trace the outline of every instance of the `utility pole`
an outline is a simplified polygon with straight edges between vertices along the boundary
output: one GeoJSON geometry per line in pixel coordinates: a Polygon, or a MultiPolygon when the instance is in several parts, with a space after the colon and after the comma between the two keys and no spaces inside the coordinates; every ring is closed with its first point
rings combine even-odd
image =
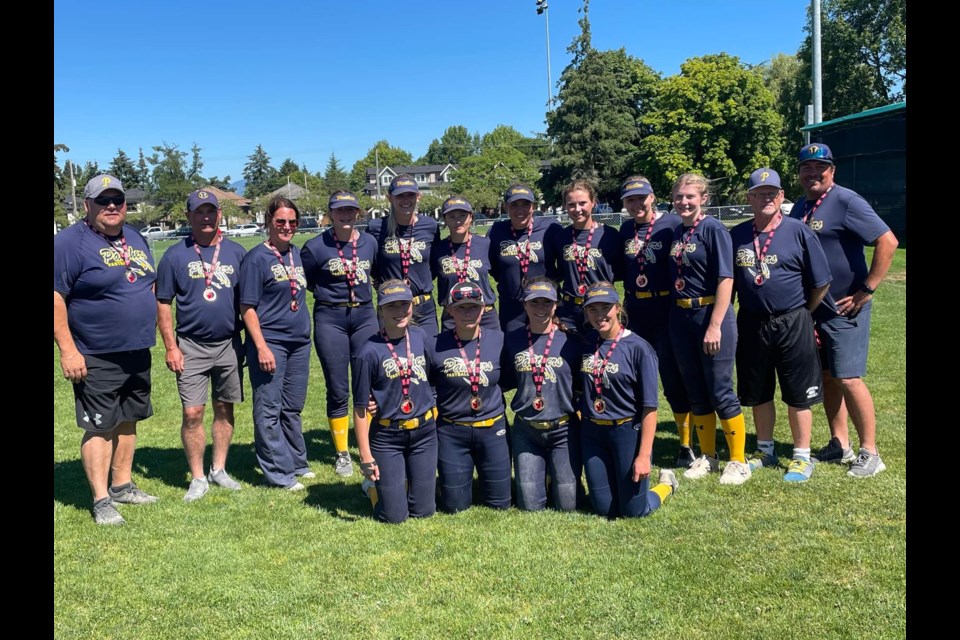
{"type": "Polygon", "coordinates": [[[811,0],[812,8],[812,64],[813,106],[813,123],[821,123],[823,119],[822,106],[822,85],[821,62],[821,5],[820,0],[811,0]]]}
{"type": "Polygon", "coordinates": [[[74,176],[73,165],[72,161],[66,160],[69,165],[71,184],[71,197],[73,209],[73,213],[72,217],[68,215],[71,219],[69,220],[72,225],[78,218],[78,215],[76,199],[76,181],[74,176]]]}
{"type": "Polygon", "coordinates": [[[377,191],[378,208],[382,206],[380,203],[382,199],[380,184],[379,158],[378,147],[375,147],[375,180],[377,191]]]}
{"type": "Polygon", "coordinates": [[[537,15],[544,15],[545,19],[546,45],[547,76],[548,90],[548,102],[547,100],[548,111],[552,111],[553,102],[552,91],[551,65],[550,58],[549,23],[548,4],[547,0],[536,0],[537,10],[537,15]]]}

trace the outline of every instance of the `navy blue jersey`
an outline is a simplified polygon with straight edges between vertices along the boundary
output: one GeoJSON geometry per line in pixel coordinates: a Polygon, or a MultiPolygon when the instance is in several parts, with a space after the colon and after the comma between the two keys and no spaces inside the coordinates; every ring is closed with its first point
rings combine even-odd
{"type": "Polygon", "coordinates": [[[428,373],[436,389],[437,404],[440,418],[452,421],[474,422],[496,417],[503,413],[505,408],[502,391],[498,385],[500,377],[500,361],[504,337],[501,331],[482,329],[480,343],[480,368],[478,393],[482,404],[479,411],[473,411],[470,406],[471,388],[467,366],[468,362],[472,371],[477,345],[476,339],[462,343],[466,358],[466,363],[458,347],[454,331],[443,331],[437,337],[435,342],[427,344],[427,355],[428,373]]]}
{"type": "Polygon", "coordinates": [[[582,297],[582,293],[578,292],[578,286],[582,284],[586,286],[601,281],[613,282],[619,278],[619,270],[622,259],[622,246],[616,229],[608,225],[598,225],[592,236],[589,251],[586,250],[587,239],[590,233],[589,229],[576,230],[571,226],[564,227],[551,227],[546,236],[549,254],[554,256],[557,278],[561,280],[561,293],[575,297],[582,297]],[[586,273],[581,283],[578,272],[575,256],[586,254],[586,273]]]}
{"type": "MultiPolygon", "coordinates": [[[[836,184],[807,221],[808,226],[816,233],[826,255],[833,278],[829,292],[833,300],[838,300],[853,294],[860,288],[869,272],[864,253],[864,245],[873,245],[879,237],[887,232],[889,228],[866,201],[858,193],[836,184]]],[[[803,220],[808,203],[804,197],[796,203],[791,211],[791,217],[803,220]]],[[[813,208],[815,200],[808,205],[813,208]]]]}
{"type": "Polygon", "coordinates": [[[467,243],[453,244],[454,254],[450,252],[450,243],[448,239],[439,240],[432,248],[430,258],[432,273],[437,280],[437,298],[442,301],[446,300],[451,287],[459,282],[457,269],[465,270],[465,279],[477,283],[482,291],[486,305],[493,305],[496,299],[489,280],[489,266],[490,239],[480,235],[472,234],[470,240],[470,258],[469,265],[465,264],[467,243]]]}
{"type": "Polygon", "coordinates": [[[658,292],[669,291],[673,288],[669,264],[671,257],[670,252],[676,227],[682,226],[681,218],[674,214],[665,214],[652,222],[653,229],[648,243],[643,245],[650,224],[641,224],[638,229],[636,223],[633,219],[626,220],[619,229],[620,242],[623,248],[623,267],[620,271],[623,275],[624,289],[628,298],[636,291],[658,292]],[[643,275],[647,278],[646,286],[638,287],[637,278],[640,274],[640,266],[636,256],[641,250],[644,257],[643,275]]]}
{"type": "Polygon", "coordinates": [[[549,334],[533,334],[533,350],[539,367],[545,365],[541,395],[544,401],[544,408],[539,412],[531,406],[536,395],[536,386],[533,379],[529,348],[528,332],[525,328],[512,331],[505,336],[500,384],[504,391],[517,388],[510,406],[517,415],[529,420],[552,421],[573,413],[574,370],[570,368],[578,363],[579,350],[575,340],[568,340],[564,331],[556,330],[545,363],[542,359],[549,334]]]}
{"type": "Polygon", "coordinates": [[[156,296],[158,300],[169,301],[176,300],[176,330],[178,334],[199,341],[218,341],[227,339],[239,333],[243,325],[239,315],[239,298],[238,294],[241,264],[246,250],[238,244],[226,238],[221,238],[217,269],[212,275],[210,287],[216,296],[211,300],[203,295],[206,288],[205,274],[210,267],[217,246],[200,247],[202,259],[198,257],[195,248],[197,246],[192,236],[167,249],[162,256],[157,268],[156,296]]]}
{"type": "MultiPolygon", "coordinates": [[[[719,278],[733,278],[733,255],[730,235],[724,225],[711,216],[705,216],[698,225],[692,236],[685,246],[685,250],[682,256],[684,287],[682,291],[677,291],[671,284],[672,298],[696,298],[715,295],[719,278]]],[[[680,246],[686,239],[690,229],[681,224],[675,230],[670,252],[670,278],[674,283],[681,274],[677,267],[675,258],[680,250],[680,246]]]]}
{"type": "Polygon", "coordinates": [[[272,250],[261,243],[249,250],[241,263],[239,292],[241,304],[255,307],[264,339],[270,341],[301,343],[309,341],[311,321],[306,305],[306,281],[298,247],[291,244],[287,252],[282,252],[283,267],[272,250]],[[295,276],[299,286],[295,298],[291,294],[289,267],[291,252],[294,258],[295,276]],[[291,302],[294,298],[298,304],[297,311],[291,310],[291,302]]]}
{"type": "Polygon", "coordinates": [[[156,277],[152,255],[144,238],[132,227],[124,224],[122,234],[128,246],[129,270],[136,279],[130,283],[120,248],[92,230],[81,220],[54,236],[54,291],[63,294],[66,304],[69,329],[80,354],[95,354],[144,349],[154,346],[156,341],[156,300],[153,289],[156,277]]]}
{"type": "Polygon", "coordinates": [[[426,365],[426,344],[430,341],[421,329],[411,325],[408,329],[412,362],[409,391],[414,408],[410,415],[400,412],[402,398],[401,367],[407,367],[407,340],[403,338],[391,342],[398,358],[394,359],[381,333],[376,334],[360,347],[352,368],[354,407],[366,409],[371,393],[376,403],[379,419],[402,420],[422,416],[436,404],[428,379],[426,365]]]}
{"type": "Polygon", "coordinates": [[[433,277],[430,266],[431,248],[439,241],[440,233],[437,221],[430,217],[418,214],[415,224],[411,227],[398,224],[395,238],[387,235],[387,218],[374,219],[369,222],[368,231],[378,242],[378,252],[374,267],[374,279],[379,282],[389,279],[403,279],[401,252],[401,242],[410,249],[410,264],[407,276],[412,293],[416,296],[433,292],[433,277]]]}
{"type": "Polygon", "coordinates": [[[561,228],[552,217],[534,217],[532,233],[528,236],[526,230],[517,233],[512,228],[510,220],[497,221],[491,227],[487,236],[490,242],[490,251],[489,256],[490,272],[497,284],[497,290],[499,298],[518,302],[522,301],[523,277],[521,270],[521,259],[528,255],[526,278],[540,276],[556,277],[553,256],[548,254],[545,239],[549,229],[555,228],[555,232],[561,228]]]}
{"type": "Polygon", "coordinates": [[[371,273],[378,249],[377,240],[368,233],[360,232],[357,241],[356,249],[357,253],[356,269],[353,288],[354,298],[350,299],[350,289],[347,276],[347,267],[354,257],[352,242],[341,243],[343,261],[339,255],[333,229],[328,230],[305,242],[300,254],[302,259],[308,289],[312,292],[316,301],[330,303],[344,303],[349,302],[368,303],[372,302],[371,273]]]}
{"type": "MultiPolygon", "coordinates": [[[[816,235],[802,223],[791,218],[784,218],[776,230],[764,256],[763,264],[758,267],[753,234],[753,221],[746,221],[733,228],[730,233],[734,252],[734,289],[739,297],[740,308],[750,312],[770,314],[788,311],[807,304],[809,291],[829,283],[832,279],[826,257],[816,235]],[[763,285],[757,285],[755,281],[759,274],[764,278],[763,285]]],[[[762,252],[769,233],[762,231],[757,238],[762,252]]]]}
{"type": "MultiPolygon", "coordinates": [[[[639,415],[644,408],[656,409],[658,404],[658,359],[655,351],[649,343],[631,331],[626,329],[606,364],[602,377],[602,397],[605,404],[604,413],[596,411],[594,403],[597,398],[593,374],[593,368],[598,336],[595,330],[587,334],[581,348],[579,378],[577,383],[581,392],[579,407],[583,419],[592,418],[610,420],[617,420],[639,415]]],[[[603,361],[613,341],[604,339],[599,346],[599,361],[603,361]]]]}

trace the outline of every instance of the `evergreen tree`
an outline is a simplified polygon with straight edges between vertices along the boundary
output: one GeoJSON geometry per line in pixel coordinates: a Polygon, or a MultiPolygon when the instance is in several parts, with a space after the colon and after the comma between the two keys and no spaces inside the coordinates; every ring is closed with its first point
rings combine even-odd
{"type": "Polygon", "coordinates": [[[246,183],[244,191],[244,196],[251,199],[270,191],[270,182],[275,176],[277,172],[270,164],[270,158],[259,143],[254,152],[248,157],[248,161],[244,167],[242,176],[246,183]]]}
{"type": "Polygon", "coordinates": [[[349,189],[349,176],[339,162],[334,153],[331,153],[323,176],[326,188],[331,193],[340,190],[344,190],[349,189]]]}
{"type": "Polygon", "coordinates": [[[131,159],[127,156],[123,150],[118,148],[117,154],[113,159],[107,172],[119,179],[126,189],[138,187],[138,176],[136,168],[131,159]]]}

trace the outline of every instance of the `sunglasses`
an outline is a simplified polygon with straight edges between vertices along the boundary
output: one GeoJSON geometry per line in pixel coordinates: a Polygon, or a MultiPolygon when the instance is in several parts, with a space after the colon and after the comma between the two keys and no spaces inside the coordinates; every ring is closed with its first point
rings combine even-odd
{"type": "Polygon", "coordinates": [[[477,288],[463,288],[451,291],[450,296],[452,301],[457,302],[464,300],[482,300],[482,291],[477,288]]]}
{"type": "Polygon", "coordinates": [[[290,227],[291,228],[297,228],[299,224],[299,221],[295,219],[286,220],[280,219],[274,219],[273,224],[278,228],[290,227]]]}
{"type": "Polygon", "coordinates": [[[93,199],[96,204],[102,206],[108,206],[112,204],[117,207],[119,207],[123,205],[125,201],[125,196],[122,195],[118,196],[105,196],[101,195],[93,199]]]}

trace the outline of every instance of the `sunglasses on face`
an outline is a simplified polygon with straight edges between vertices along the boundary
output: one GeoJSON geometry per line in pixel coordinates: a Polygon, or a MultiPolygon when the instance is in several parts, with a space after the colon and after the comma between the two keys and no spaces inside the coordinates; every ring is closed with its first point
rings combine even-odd
{"type": "Polygon", "coordinates": [[[274,219],[273,224],[278,228],[290,227],[291,228],[297,228],[299,223],[296,219],[285,220],[281,219],[274,219]]]}
{"type": "Polygon", "coordinates": [[[478,300],[482,299],[482,291],[477,288],[465,288],[463,289],[458,289],[451,292],[451,297],[452,301],[456,302],[464,300],[478,300]]]}
{"type": "Polygon", "coordinates": [[[125,196],[122,195],[118,196],[105,196],[101,195],[93,199],[96,204],[102,206],[108,206],[112,204],[117,207],[119,207],[123,205],[125,201],[125,196]]]}

